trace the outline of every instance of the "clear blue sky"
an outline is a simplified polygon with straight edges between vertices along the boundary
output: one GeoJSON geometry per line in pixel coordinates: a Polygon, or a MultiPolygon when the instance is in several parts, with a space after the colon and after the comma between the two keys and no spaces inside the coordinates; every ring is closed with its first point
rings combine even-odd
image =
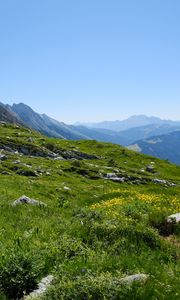
{"type": "Polygon", "coordinates": [[[134,114],[156,115],[165,118],[180,119],[180,0],[0,0],[0,101],[7,103],[25,102],[38,112],[43,112],[59,120],[70,123],[77,121],[93,121],[122,119],[134,114]]]}

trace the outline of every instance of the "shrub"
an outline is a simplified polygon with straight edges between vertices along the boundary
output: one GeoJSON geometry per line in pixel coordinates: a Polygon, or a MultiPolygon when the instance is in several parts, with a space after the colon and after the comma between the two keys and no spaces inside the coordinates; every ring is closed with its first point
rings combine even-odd
{"type": "Polygon", "coordinates": [[[39,266],[35,265],[35,263],[31,258],[27,256],[22,253],[17,253],[19,254],[12,254],[8,259],[3,262],[2,263],[0,267],[0,288],[1,290],[5,295],[8,299],[18,299],[22,297],[24,293],[28,293],[32,291],[33,289],[37,287],[37,279],[39,275],[40,269],[39,271],[39,266]]]}

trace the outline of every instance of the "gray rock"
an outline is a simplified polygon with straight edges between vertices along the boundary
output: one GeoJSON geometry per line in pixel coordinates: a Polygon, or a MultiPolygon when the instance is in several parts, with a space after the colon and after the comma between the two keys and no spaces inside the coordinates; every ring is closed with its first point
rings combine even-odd
{"type": "Polygon", "coordinates": [[[150,165],[149,164],[146,168],[146,172],[147,171],[151,173],[154,173],[155,171],[154,166],[150,165]]]}
{"type": "Polygon", "coordinates": [[[42,279],[38,285],[38,288],[32,292],[27,296],[24,297],[24,300],[28,300],[33,299],[37,297],[42,296],[46,291],[48,287],[52,282],[54,278],[52,275],[48,275],[48,276],[42,279]]]}
{"type": "Polygon", "coordinates": [[[1,174],[6,175],[10,175],[12,174],[6,171],[2,171],[1,174]]]}
{"type": "Polygon", "coordinates": [[[33,199],[30,198],[24,195],[22,196],[13,202],[12,205],[15,206],[23,204],[37,205],[42,206],[46,206],[46,204],[40,201],[33,199]]]}
{"type": "Polygon", "coordinates": [[[149,276],[148,275],[139,273],[140,274],[136,274],[128,276],[127,276],[121,279],[120,282],[124,284],[131,284],[135,282],[140,282],[145,283],[147,280],[149,276]]]}
{"type": "Polygon", "coordinates": [[[125,180],[125,178],[123,177],[118,177],[116,173],[107,173],[104,178],[104,179],[108,179],[113,181],[124,182],[125,180]]]}
{"type": "Polygon", "coordinates": [[[157,184],[164,184],[170,186],[175,186],[177,185],[166,180],[159,179],[155,178],[156,179],[152,179],[152,183],[153,182],[157,184]]]}
{"type": "Polygon", "coordinates": [[[2,161],[6,161],[7,160],[7,156],[2,154],[0,154],[0,160],[2,161]]]}
{"type": "Polygon", "coordinates": [[[34,142],[34,138],[30,137],[27,139],[27,142],[33,143],[34,142]]]}
{"type": "Polygon", "coordinates": [[[56,157],[55,156],[54,160],[64,160],[64,158],[60,156],[56,157]]]}
{"type": "Polygon", "coordinates": [[[37,177],[38,175],[35,171],[31,170],[25,170],[21,169],[16,172],[19,176],[20,175],[30,177],[37,177]]]}
{"type": "Polygon", "coordinates": [[[180,213],[175,213],[177,214],[173,214],[169,216],[168,215],[167,222],[170,223],[174,223],[172,222],[179,223],[180,221],[180,213]]]}

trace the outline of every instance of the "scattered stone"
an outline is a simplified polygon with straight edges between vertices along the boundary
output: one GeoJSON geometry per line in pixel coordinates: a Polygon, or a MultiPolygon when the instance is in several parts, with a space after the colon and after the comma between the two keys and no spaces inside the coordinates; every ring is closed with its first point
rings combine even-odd
{"type": "Polygon", "coordinates": [[[45,206],[47,205],[43,202],[30,198],[24,195],[22,196],[16,200],[14,201],[12,205],[14,206],[24,204],[37,205],[41,206],[45,206]]]}
{"type": "Polygon", "coordinates": [[[14,161],[12,163],[14,164],[18,164],[22,162],[19,160],[14,161]]]}
{"type": "Polygon", "coordinates": [[[156,179],[152,179],[152,183],[153,182],[157,184],[162,184],[172,187],[177,185],[166,180],[159,179],[155,178],[156,179]]]}
{"type": "Polygon", "coordinates": [[[27,142],[33,143],[34,142],[34,138],[30,137],[27,139],[27,142]]]}
{"type": "Polygon", "coordinates": [[[150,165],[149,164],[146,168],[146,172],[147,171],[151,173],[154,173],[155,171],[154,166],[150,165]]]}
{"type": "Polygon", "coordinates": [[[32,292],[27,296],[24,297],[24,300],[27,300],[34,299],[40,296],[45,293],[48,287],[52,282],[54,278],[52,275],[48,275],[48,276],[42,279],[38,285],[38,288],[32,292]]]}
{"type": "Polygon", "coordinates": [[[173,214],[169,216],[168,215],[167,222],[170,223],[174,223],[172,222],[179,223],[180,221],[180,213],[175,213],[177,214],[173,214]]]}
{"type": "Polygon", "coordinates": [[[0,154],[0,161],[6,161],[7,160],[7,156],[2,154],[0,154]]]}
{"type": "Polygon", "coordinates": [[[135,282],[140,282],[145,283],[147,280],[149,276],[145,274],[136,274],[128,276],[127,276],[121,279],[121,283],[126,284],[131,284],[135,282]]]}
{"type": "Polygon", "coordinates": [[[63,190],[72,190],[68,187],[66,186],[62,187],[65,189],[63,190]]]}
{"type": "Polygon", "coordinates": [[[19,169],[19,171],[18,169],[16,173],[19,175],[30,177],[32,176],[33,177],[37,177],[38,175],[35,171],[31,170],[27,170],[19,169]]]}
{"type": "Polygon", "coordinates": [[[2,171],[1,174],[6,175],[10,175],[12,174],[6,171],[2,171]]]}
{"type": "Polygon", "coordinates": [[[104,178],[104,179],[108,179],[113,181],[124,182],[125,182],[125,178],[123,177],[118,177],[116,173],[107,173],[104,178]]]}
{"type": "Polygon", "coordinates": [[[65,159],[61,156],[57,156],[59,157],[55,157],[54,160],[63,160],[65,159]]]}

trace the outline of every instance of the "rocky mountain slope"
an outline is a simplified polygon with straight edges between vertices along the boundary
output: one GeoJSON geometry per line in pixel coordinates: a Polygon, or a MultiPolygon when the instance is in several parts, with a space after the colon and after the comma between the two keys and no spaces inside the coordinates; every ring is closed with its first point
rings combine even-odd
{"type": "Polygon", "coordinates": [[[21,119],[12,111],[11,111],[10,107],[5,105],[1,103],[0,104],[0,121],[2,122],[6,122],[14,124],[24,125],[21,119]]]}
{"type": "Polygon", "coordinates": [[[180,291],[179,281],[180,255],[179,243],[180,239],[178,215],[173,215],[180,212],[179,198],[180,194],[180,168],[167,162],[131,151],[120,146],[109,143],[102,143],[90,140],[76,141],[49,138],[38,133],[29,128],[21,127],[16,125],[0,124],[0,225],[1,231],[0,256],[0,299],[28,299],[28,293],[35,299],[42,300],[124,299],[144,300],[149,299],[179,299],[180,291]]]}
{"type": "Polygon", "coordinates": [[[85,137],[76,131],[76,130],[65,124],[57,121],[49,117],[44,114],[39,114],[32,110],[32,108],[22,103],[18,103],[20,104],[13,104],[11,108],[13,112],[15,112],[23,121],[26,124],[30,127],[48,136],[52,137],[70,139],[81,139],[85,138],[85,137]]]}

